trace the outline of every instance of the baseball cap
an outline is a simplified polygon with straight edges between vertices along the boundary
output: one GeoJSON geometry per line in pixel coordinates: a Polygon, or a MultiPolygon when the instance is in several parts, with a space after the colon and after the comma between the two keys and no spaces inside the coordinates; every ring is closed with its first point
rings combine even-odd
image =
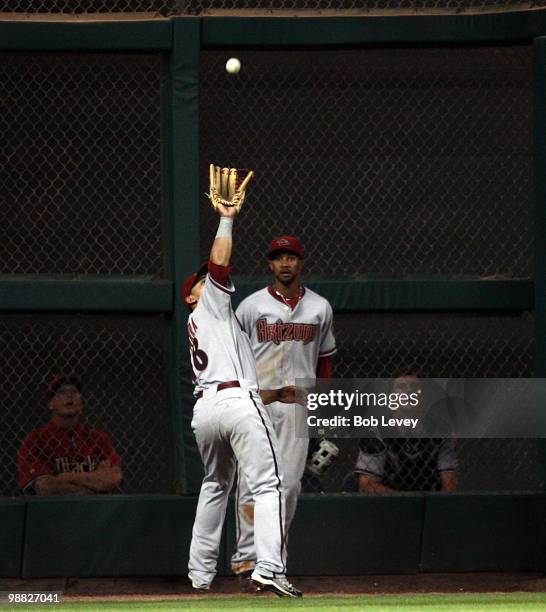
{"type": "Polygon", "coordinates": [[[197,272],[187,277],[182,286],[181,294],[184,301],[190,295],[191,291],[199,279],[203,276],[207,274],[208,270],[208,262],[204,262],[199,268],[197,272]]]}
{"type": "Polygon", "coordinates": [[[47,396],[48,402],[54,397],[60,387],[64,385],[74,385],[81,393],[82,387],[81,382],[75,375],[63,373],[60,373],[55,375],[48,385],[47,392],[47,396]]]}
{"type": "Polygon", "coordinates": [[[268,251],[268,258],[271,259],[273,254],[278,251],[287,251],[292,252],[303,258],[303,249],[300,241],[296,236],[285,235],[273,239],[269,244],[268,251]]]}

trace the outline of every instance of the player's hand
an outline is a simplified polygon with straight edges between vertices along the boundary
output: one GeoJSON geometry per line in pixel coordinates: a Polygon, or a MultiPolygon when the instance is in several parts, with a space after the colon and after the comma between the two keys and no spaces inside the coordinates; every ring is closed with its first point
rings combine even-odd
{"type": "Polygon", "coordinates": [[[216,210],[221,217],[233,218],[236,217],[240,209],[234,206],[226,206],[220,203],[217,203],[216,210]]]}
{"type": "Polygon", "coordinates": [[[277,390],[279,399],[275,400],[283,403],[292,404],[296,403],[305,406],[307,399],[307,391],[305,388],[293,386],[287,386],[277,390]]]}
{"type": "Polygon", "coordinates": [[[295,403],[305,407],[307,406],[307,401],[308,391],[306,388],[302,387],[295,387],[295,403]]]}
{"type": "Polygon", "coordinates": [[[308,393],[306,389],[302,387],[292,386],[287,386],[277,390],[279,394],[279,398],[277,401],[284,403],[292,404],[296,403],[306,407],[307,401],[307,397],[308,393]]]}
{"type": "Polygon", "coordinates": [[[260,390],[260,395],[265,406],[266,405],[275,402],[279,402],[289,404],[302,403],[300,404],[305,405],[307,396],[307,390],[292,385],[280,388],[268,390],[260,390]]]}
{"type": "Polygon", "coordinates": [[[282,388],[277,389],[277,393],[278,397],[277,401],[280,402],[290,404],[296,403],[296,386],[287,386],[282,388]]]}

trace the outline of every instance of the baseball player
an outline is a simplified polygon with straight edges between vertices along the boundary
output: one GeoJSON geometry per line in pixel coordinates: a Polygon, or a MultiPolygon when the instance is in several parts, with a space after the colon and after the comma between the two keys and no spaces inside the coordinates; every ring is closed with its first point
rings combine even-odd
{"type": "MultiPolygon", "coordinates": [[[[333,317],[332,309],[327,300],[301,285],[303,250],[299,239],[293,236],[282,236],[272,240],[268,249],[269,267],[274,276],[273,284],[252,294],[241,303],[236,312],[237,318],[250,337],[257,366],[259,385],[264,388],[274,388],[294,384],[297,378],[313,380],[317,377],[324,378],[331,377],[332,369],[331,357],[336,351],[335,341],[332,329],[333,317]]],[[[295,513],[308,451],[308,439],[296,437],[296,421],[304,423],[305,415],[303,408],[295,404],[287,406],[274,401],[266,407],[277,435],[283,475],[283,487],[286,499],[286,511],[284,533],[286,538],[295,513]]],[[[253,529],[254,510],[253,497],[244,474],[239,470],[236,497],[236,550],[232,558],[232,570],[238,575],[243,592],[251,589],[250,577],[256,561],[255,540],[253,529]]]]}
{"type": "MultiPolygon", "coordinates": [[[[209,261],[185,281],[182,290],[183,298],[191,311],[188,322],[191,361],[194,374],[196,402],[194,408],[192,426],[203,463],[205,474],[200,492],[191,542],[188,575],[194,588],[207,591],[215,575],[220,543],[228,496],[232,486],[237,464],[244,475],[255,501],[256,563],[251,579],[257,588],[271,591],[280,596],[301,597],[302,593],[292,586],[285,576],[286,553],[284,538],[284,500],[276,436],[262,401],[294,402],[294,387],[264,391],[259,394],[255,363],[249,339],[239,325],[231,306],[231,296],[234,291],[228,267],[232,250],[232,226],[239,207],[224,205],[225,200],[211,198],[220,218],[219,228],[211,250],[209,261]]],[[[211,167],[211,194],[213,180],[211,167]]]]}
{"type": "Polygon", "coordinates": [[[18,454],[19,484],[23,492],[41,495],[70,494],[91,494],[108,492],[118,487],[122,479],[121,459],[114,449],[110,436],[104,431],[93,428],[81,421],[83,406],[81,394],[82,387],[79,379],[72,375],[58,374],[50,382],[47,392],[48,406],[52,416],[48,424],[37,428],[26,436],[18,454]]]}

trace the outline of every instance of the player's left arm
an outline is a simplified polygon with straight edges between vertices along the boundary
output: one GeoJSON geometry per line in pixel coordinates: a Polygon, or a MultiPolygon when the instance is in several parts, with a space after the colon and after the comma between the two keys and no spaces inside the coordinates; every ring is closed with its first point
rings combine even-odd
{"type": "Polygon", "coordinates": [[[220,221],[219,226],[210,254],[210,261],[214,264],[225,267],[229,266],[232,250],[233,241],[232,236],[232,231],[233,221],[238,213],[237,207],[229,207],[219,204],[217,210],[220,216],[220,221]]]}
{"type": "Polygon", "coordinates": [[[210,253],[208,265],[208,275],[200,299],[200,307],[205,309],[216,318],[225,321],[229,320],[231,311],[231,296],[235,290],[230,278],[231,269],[229,265],[232,251],[232,230],[233,220],[237,214],[237,207],[229,207],[219,204],[216,209],[220,216],[220,221],[215,239],[210,253]]]}
{"type": "MultiPolygon", "coordinates": [[[[321,322],[320,329],[319,362],[317,366],[318,369],[321,359],[330,358],[337,352],[336,344],[333,329],[333,312],[330,304],[325,299],[325,305],[324,314],[321,322]]],[[[327,372],[328,363],[327,361],[323,361],[322,368],[327,372]]],[[[331,377],[331,369],[330,372],[330,376],[319,376],[320,378],[327,377],[331,377]]]]}
{"type": "Polygon", "coordinates": [[[266,405],[275,402],[279,402],[288,404],[292,404],[296,403],[296,398],[297,388],[294,386],[288,386],[270,390],[260,390],[259,393],[263,403],[266,405]]]}
{"type": "Polygon", "coordinates": [[[448,492],[452,492],[458,489],[459,480],[457,443],[455,439],[451,438],[445,438],[440,445],[438,455],[437,465],[440,475],[442,491],[448,492]]]}
{"type": "Polygon", "coordinates": [[[328,378],[332,378],[333,372],[333,362],[331,356],[319,357],[317,362],[316,377],[321,379],[328,378]]]}
{"type": "Polygon", "coordinates": [[[386,468],[387,451],[384,443],[377,439],[371,438],[359,440],[359,454],[353,471],[357,479],[359,492],[368,494],[383,493],[391,493],[396,490],[382,482],[385,474],[386,468]]]}
{"type": "Polygon", "coordinates": [[[440,474],[441,481],[442,491],[447,492],[452,492],[458,489],[459,480],[459,476],[458,471],[441,471],[440,474]]]}

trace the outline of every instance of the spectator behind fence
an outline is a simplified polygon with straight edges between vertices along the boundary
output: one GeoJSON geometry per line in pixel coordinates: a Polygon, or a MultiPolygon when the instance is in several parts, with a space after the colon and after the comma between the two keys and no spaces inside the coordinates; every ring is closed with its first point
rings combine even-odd
{"type": "Polygon", "coordinates": [[[82,495],[112,492],[121,483],[122,477],[121,459],[114,448],[109,434],[86,424],[81,418],[83,406],[81,381],[71,374],[58,374],[49,383],[47,391],[48,407],[51,413],[51,419],[46,425],[36,428],[26,436],[18,453],[19,484],[24,493],[35,493],[39,495],[78,494],[82,495]]]}
{"type": "MultiPolygon", "coordinates": [[[[456,491],[458,484],[458,459],[456,441],[453,437],[437,438],[385,438],[375,437],[360,440],[360,448],[354,471],[353,482],[357,491],[370,494],[409,491],[456,491]]],[[[393,393],[429,393],[428,404],[434,403],[430,399],[431,385],[424,387],[416,376],[406,374],[395,378],[393,385],[393,393]]]]}

